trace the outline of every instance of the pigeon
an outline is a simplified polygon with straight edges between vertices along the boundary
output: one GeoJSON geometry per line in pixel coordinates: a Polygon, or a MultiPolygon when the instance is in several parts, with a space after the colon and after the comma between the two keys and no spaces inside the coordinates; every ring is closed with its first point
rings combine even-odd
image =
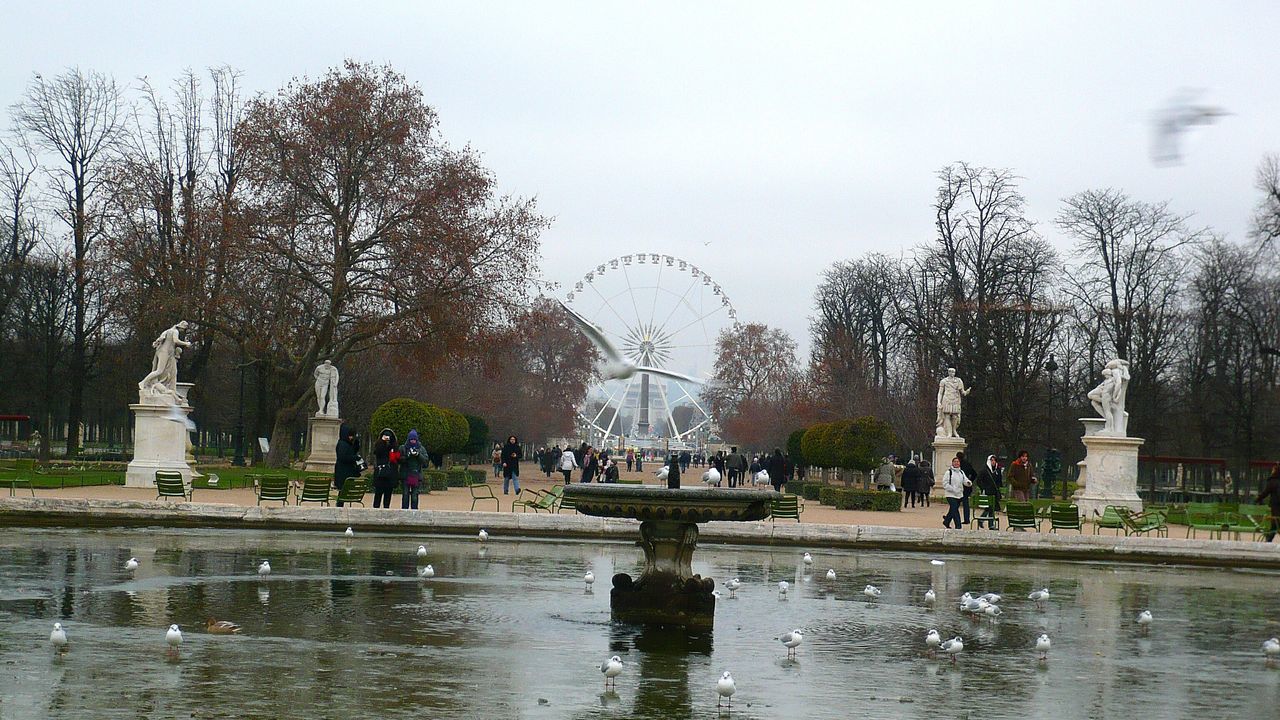
{"type": "Polygon", "coordinates": [[[1156,114],[1153,124],[1153,138],[1151,152],[1153,162],[1159,165],[1171,165],[1179,163],[1183,156],[1182,144],[1187,134],[1196,128],[1213,124],[1218,118],[1231,114],[1221,108],[1194,103],[1195,99],[1202,94],[1203,90],[1191,90],[1183,89],[1174,95],[1166,106],[1156,114]]]}
{"type": "Polygon", "coordinates": [[[60,622],[55,622],[49,637],[50,642],[57,653],[65,653],[68,646],[68,638],[60,622]]]}
{"type": "Polygon", "coordinates": [[[348,526],[344,532],[344,537],[350,538],[354,536],[354,532],[352,527],[348,526]]]}
{"type": "Polygon", "coordinates": [[[939,632],[935,629],[930,629],[926,635],[925,642],[931,656],[936,654],[936,652],[941,644],[941,638],[939,632]]]}
{"type": "Polygon", "coordinates": [[[165,638],[171,653],[176,654],[183,641],[183,636],[177,624],[171,624],[167,630],[165,638]]]}
{"type": "Polygon", "coordinates": [[[929,605],[935,604],[936,600],[936,593],[932,587],[926,591],[924,595],[924,602],[929,605]]]}
{"type": "Polygon", "coordinates": [[[257,569],[257,573],[261,576],[265,576],[270,575],[272,570],[270,565],[268,561],[264,559],[257,569]]]}
{"type": "Polygon", "coordinates": [[[479,542],[487,542],[489,535],[485,529],[481,529],[478,534],[478,538],[479,542]]]}
{"type": "Polygon", "coordinates": [[[425,579],[435,577],[435,572],[432,564],[428,564],[419,571],[419,576],[425,579]]]}
{"type": "Polygon", "coordinates": [[[881,590],[873,585],[869,584],[864,587],[863,593],[868,599],[869,601],[873,601],[881,596],[881,590]]]}
{"type": "Polygon", "coordinates": [[[729,592],[731,597],[735,597],[736,590],[742,585],[739,578],[736,577],[725,581],[724,585],[729,592]]]}
{"type": "Polygon", "coordinates": [[[702,481],[709,486],[715,486],[719,484],[721,480],[721,476],[716,468],[712,467],[705,472],[702,477],[702,481]]]}
{"type": "Polygon", "coordinates": [[[958,655],[963,651],[964,647],[963,640],[959,635],[953,638],[944,642],[940,645],[940,649],[945,653],[949,655],[953,664],[955,663],[958,655]]]}
{"type": "Polygon", "coordinates": [[[136,558],[131,557],[125,564],[125,570],[130,572],[138,570],[139,564],[136,558]]]}
{"type": "Polygon", "coordinates": [[[809,552],[805,552],[802,557],[802,560],[805,566],[813,566],[813,558],[809,552]]]}
{"type": "Polygon", "coordinates": [[[1046,634],[1042,634],[1036,639],[1035,649],[1041,653],[1041,659],[1042,661],[1046,660],[1051,646],[1051,642],[1049,636],[1046,634]]]}
{"type": "Polygon", "coordinates": [[[425,558],[428,554],[427,550],[424,545],[419,545],[417,549],[416,554],[418,558],[425,558]]]}
{"type": "Polygon", "coordinates": [[[779,594],[782,599],[786,599],[789,589],[789,583],[784,580],[778,583],[779,594]]]}
{"type": "Polygon", "coordinates": [[[583,579],[587,589],[591,588],[595,581],[595,577],[593,571],[587,571],[584,576],[583,579]]]}
{"type": "Polygon", "coordinates": [[[206,631],[212,634],[239,634],[242,630],[241,626],[233,622],[222,620],[217,620],[213,618],[208,618],[206,622],[206,631]]]}
{"type": "Polygon", "coordinates": [[[836,574],[834,569],[828,569],[825,578],[830,581],[834,581],[836,578],[836,574]]]}
{"type": "Polygon", "coordinates": [[[799,628],[783,634],[779,639],[788,650],[788,657],[793,659],[796,653],[796,648],[803,642],[803,635],[799,628]]]}
{"type": "Polygon", "coordinates": [[[1039,603],[1049,600],[1050,595],[1049,590],[1046,588],[1034,591],[1027,596],[1029,600],[1039,603]]]}
{"type": "Polygon", "coordinates": [[[736,685],[729,671],[725,671],[717,683],[717,689],[718,697],[717,708],[721,707],[722,701],[728,699],[728,705],[731,709],[731,697],[736,691],[736,685]]]}
{"type": "Polygon", "coordinates": [[[570,317],[579,330],[594,344],[606,360],[600,368],[601,380],[627,380],[639,372],[689,383],[701,385],[704,381],[690,376],[658,368],[638,365],[623,356],[619,351],[605,336],[603,330],[569,307],[562,301],[557,300],[561,307],[570,317]]]}
{"type": "Polygon", "coordinates": [[[604,676],[606,689],[612,684],[616,687],[616,677],[621,674],[623,667],[623,663],[619,656],[615,655],[604,661],[600,666],[600,670],[604,676]]]}
{"type": "Polygon", "coordinates": [[[1137,616],[1136,622],[1140,626],[1144,633],[1148,631],[1150,626],[1153,621],[1153,614],[1148,610],[1144,610],[1137,616]]]}
{"type": "Polygon", "coordinates": [[[1265,641],[1262,646],[1267,664],[1273,663],[1277,657],[1280,657],[1280,639],[1272,638],[1265,641]]]}

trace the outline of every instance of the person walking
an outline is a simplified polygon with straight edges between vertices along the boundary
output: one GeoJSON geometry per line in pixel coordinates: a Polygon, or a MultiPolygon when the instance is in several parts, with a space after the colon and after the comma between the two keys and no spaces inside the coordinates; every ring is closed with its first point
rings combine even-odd
{"type": "MultiPolygon", "coordinates": [[[[359,477],[363,472],[365,464],[359,453],[358,446],[358,438],[354,428],[343,423],[340,430],[340,436],[335,448],[336,460],[334,468],[334,487],[341,493],[346,480],[359,477]]],[[[341,507],[345,505],[342,500],[337,500],[337,506],[341,507]]]]}
{"type": "Polygon", "coordinates": [[[492,457],[493,476],[496,478],[501,474],[502,464],[501,446],[495,444],[492,457]]]}
{"type": "Polygon", "coordinates": [[[677,452],[672,452],[669,457],[666,465],[668,472],[667,479],[668,489],[679,489],[681,484],[680,478],[681,472],[681,463],[680,456],[677,452]]]}
{"type": "Polygon", "coordinates": [[[919,491],[920,469],[914,457],[912,457],[908,462],[903,471],[902,478],[903,508],[908,507],[908,501],[913,509],[916,503],[917,495],[919,491]]]}
{"type": "Polygon", "coordinates": [[[625,458],[627,471],[632,472],[635,461],[635,452],[634,448],[628,448],[625,458]]]}
{"type": "Polygon", "coordinates": [[[398,479],[398,466],[399,454],[397,446],[395,433],[389,428],[383,428],[379,433],[378,438],[373,447],[373,464],[374,508],[390,508],[390,500],[398,479]]]}
{"type": "Polygon", "coordinates": [[[599,460],[594,447],[588,447],[585,452],[582,464],[582,468],[581,483],[590,483],[595,479],[599,472],[599,460]]]}
{"type": "Polygon", "coordinates": [[[963,498],[965,488],[972,484],[961,468],[959,458],[953,458],[951,467],[947,469],[943,476],[942,485],[948,505],[948,511],[943,517],[944,527],[950,529],[959,529],[963,527],[961,522],[960,505],[963,498]]]}
{"type": "Polygon", "coordinates": [[[564,478],[565,485],[571,484],[571,479],[572,471],[578,467],[574,452],[565,449],[560,455],[559,466],[558,468],[564,478]]]}
{"type": "Polygon", "coordinates": [[[518,439],[515,435],[509,435],[501,451],[503,477],[503,494],[508,495],[509,484],[513,486],[516,494],[520,494],[519,475],[519,463],[523,455],[522,449],[518,439]]]}
{"type": "Polygon", "coordinates": [[[875,490],[880,491],[889,491],[893,483],[895,476],[895,464],[892,456],[887,456],[882,459],[882,463],[874,470],[874,480],[875,490]]]}
{"type": "Polygon", "coordinates": [[[992,498],[992,504],[984,512],[984,517],[992,517],[995,513],[1000,511],[1000,502],[1003,483],[1003,472],[997,460],[995,455],[989,455],[983,467],[978,473],[977,483],[982,492],[992,498]]]}
{"type": "Polygon", "coordinates": [[[644,454],[642,449],[641,451],[637,452],[635,456],[635,472],[643,472],[643,466],[644,454]]]}
{"type": "Polygon", "coordinates": [[[782,493],[782,485],[785,479],[786,463],[780,448],[775,447],[772,455],[769,459],[766,468],[769,474],[771,484],[776,492],[782,493]]]}
{"type": "Polygon", "coordinates": [[[960,467],[970,482],[965,488],[965,492],[962,499],[963,521],[966,525],[971,524],[971,503],[970,498],[974,489],[974,483],[977,478],[977,472],[970,462],[967,460],[963,451],[958,451],[955,456],[960,460],[960,467]]]}
{"type": "Polygon", "coordinates": [[[400,449],[400,473],[403,477],[402,502],[401,508],[417,510],[419,501],[419,493],[423,478],[423,473],[428,461],[427,452],[420,442],[418,433],[416,429],[411,429],[408,434],[406,442],[400,449]]]}
{"type": "Polygon", "coordinates": [[[1011,463],[1007,473],[1008,478],[1015,500],[1025,502],[1029,500],[1030,487],[1038,481],[1033,475],[1028,452],[1020,449],[1015,460],[1011,463]]]}
{"type": "Polygon", "coordinates": [[[931,507],[931,493],[936,483],[931,463],[927,460],[921,459],[919,462],[920,475],[918,481],[918,493],[920,497],[921,503],[924,507],[931,507]]]}
{"type": "Polygon", "coordinates": [[[1276,463],[1265,483],[1264,488],[1257,498],[1256,503],[1261,504],[1263,500],[1269,500],[1270,514],[1270,526],[1265,537],[1265,542],[1272,542],[1280,529],[1280,463],[1276,463]]]}

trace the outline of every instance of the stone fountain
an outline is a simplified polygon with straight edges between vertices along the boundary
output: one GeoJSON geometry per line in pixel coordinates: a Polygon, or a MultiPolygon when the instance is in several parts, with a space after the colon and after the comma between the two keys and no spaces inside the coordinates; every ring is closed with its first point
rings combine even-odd
{"type": "Polygon", "coordinates": [[[765,519],[770,513],[770,501],[778,495],[768,490],[700,488],[670,488],[603,484],[599,485],[572,485],[565,488],[565,496],[574,500],[577,512],[588,515],[640,520],[638,544],[645,554],[645,568],[639,580],[621,572],[613,577],[611,607],[613,619],[629,622],[709,628],[713,623],[715,604],[715,580],[695,575],[691,569],[691,560],[698,538],[697,524],[709,521],[748,521],[765,519]]]}

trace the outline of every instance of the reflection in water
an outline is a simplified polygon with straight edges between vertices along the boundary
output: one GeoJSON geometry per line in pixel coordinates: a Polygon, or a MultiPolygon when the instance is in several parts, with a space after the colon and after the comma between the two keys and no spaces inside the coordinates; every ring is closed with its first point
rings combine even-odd
{"type": "Polygon", "coordinates": [[[689,685],[689,664],[691,656],[698,655],[709,657],[712,653],[712,632],[705,630],[639,626],[614,623],[609,632],[609,651],[635,658],[633,666],[636,676],[636,686],[632,716],[648,718],[679,718],[690,717],[693,706],[689,685]]]}

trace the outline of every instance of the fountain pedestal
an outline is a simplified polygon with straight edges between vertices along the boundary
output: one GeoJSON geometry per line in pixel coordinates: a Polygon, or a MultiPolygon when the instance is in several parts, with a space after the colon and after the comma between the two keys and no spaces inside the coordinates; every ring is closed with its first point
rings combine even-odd
{"type": "Polygon", "coordinates": [[[614,575],[611,602],[613,619],[627,622],[709,628],[713,623],[715,605],[714,580],[692,573],[691,562],[698,538],[697,523],[713,520],[743,521],[763,519],[769,515],[770,501],[777,494],[764,490],[700,488],[675,489],[612,485],[569,485],[564,496],[574,499],[577,512],[593,516],[627,518],[640,520],[638,545],[645,554],[645,568],[638,580],[625,573],[614,575]]]}

